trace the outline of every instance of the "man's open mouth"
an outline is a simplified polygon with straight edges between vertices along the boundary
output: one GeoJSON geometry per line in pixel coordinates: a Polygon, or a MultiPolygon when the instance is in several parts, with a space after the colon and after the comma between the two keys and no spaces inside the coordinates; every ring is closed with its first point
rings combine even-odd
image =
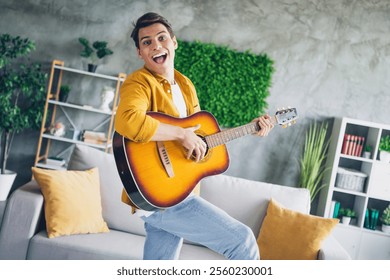
{"type": "Polygon", "coordinates": [[[166,53],[159,53],[161,54],[157,54],[153,56],[153,59],[156,63],[161,64],[165,62],[167,55],[166,53]]]}

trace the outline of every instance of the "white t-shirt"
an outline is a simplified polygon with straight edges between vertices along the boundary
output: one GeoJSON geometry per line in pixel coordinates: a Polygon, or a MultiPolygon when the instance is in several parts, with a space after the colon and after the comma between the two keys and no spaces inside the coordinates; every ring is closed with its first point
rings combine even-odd
{"type": "Polygon", "coordinates": [[[174,85],[171,85],[172,95],[173,101],[178,111],[179,111],[180,117],[181,118],[187,117],[187,109],[183,95],[179,86],[176,82],[174,85]]]}

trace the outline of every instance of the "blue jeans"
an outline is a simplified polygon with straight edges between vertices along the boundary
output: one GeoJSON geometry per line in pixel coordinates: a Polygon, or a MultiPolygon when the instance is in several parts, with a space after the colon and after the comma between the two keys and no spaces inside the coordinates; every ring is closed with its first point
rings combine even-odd
{"type": "Polygon", "coordinates": [[[231,217],[227,213],[198,196],[193,195],[177,205],[164,210],[157,211],[148,217],[144,216],[140,217],[145,221],[146,238],[144,248],[144,259],[154,260],[165,259],[178,259],[183,242],[183,238],[190,241],[201,244],[220,254],[224,255],[227,259],[246,260],[252,259],[253,260],[259,259],[259,252],[255,237],[251,229],[245,225],[231,217]]]}

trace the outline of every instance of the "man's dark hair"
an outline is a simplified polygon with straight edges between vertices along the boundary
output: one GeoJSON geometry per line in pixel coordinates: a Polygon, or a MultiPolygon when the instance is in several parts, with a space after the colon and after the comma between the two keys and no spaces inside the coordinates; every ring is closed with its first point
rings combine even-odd
{"type": "Polygon", "coordinates": [[[134,25],[134,28],[131,34],[131,38],[134,40],[135,44],[136,47],[139,48],[139,30],[142,28],[158,23],[163,24],[167,29],[170,34],[171,38],[172,36],[173,38],[174,34],[171,24],[162,16],[156,13],[150,12],[149,12],[140,17],[134,25]]]}

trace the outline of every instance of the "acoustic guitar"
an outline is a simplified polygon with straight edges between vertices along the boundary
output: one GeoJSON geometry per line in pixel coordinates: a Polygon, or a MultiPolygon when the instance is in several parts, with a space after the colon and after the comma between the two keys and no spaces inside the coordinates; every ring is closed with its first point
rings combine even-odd
{"type": "MultiPolygon", "coordinates": [[[[185,128],[201,125],[200,129],[194,132],[207,144],[207,150],[205,156],[201,161],[197,162],[193,158],[187,159],[184,147],[178,141],[167,141],[161,142],[151,141],[147,143],[136,143],[115,132],[113,138],[113,149],[116,165],[122,182],[132,205],[140,209],[151,211],[171,207],[183,201],[192,191],[201,179],[208,176],[220,174],[227,170],[229,163],[229,156],[225,143],[259,131],[260,129],[257,122],[253,122],[234,128],[221,130],[214,116],[206,111],[201,111],[185,118],[178,118],[155,112],[150,112],[146,114],[164,123],[179,126],[185,128]]],[[[294,123],[298,117],[296,108],[289,108],[277,111],[272,118],[273,123],[285,127],[294,123]]]]}

